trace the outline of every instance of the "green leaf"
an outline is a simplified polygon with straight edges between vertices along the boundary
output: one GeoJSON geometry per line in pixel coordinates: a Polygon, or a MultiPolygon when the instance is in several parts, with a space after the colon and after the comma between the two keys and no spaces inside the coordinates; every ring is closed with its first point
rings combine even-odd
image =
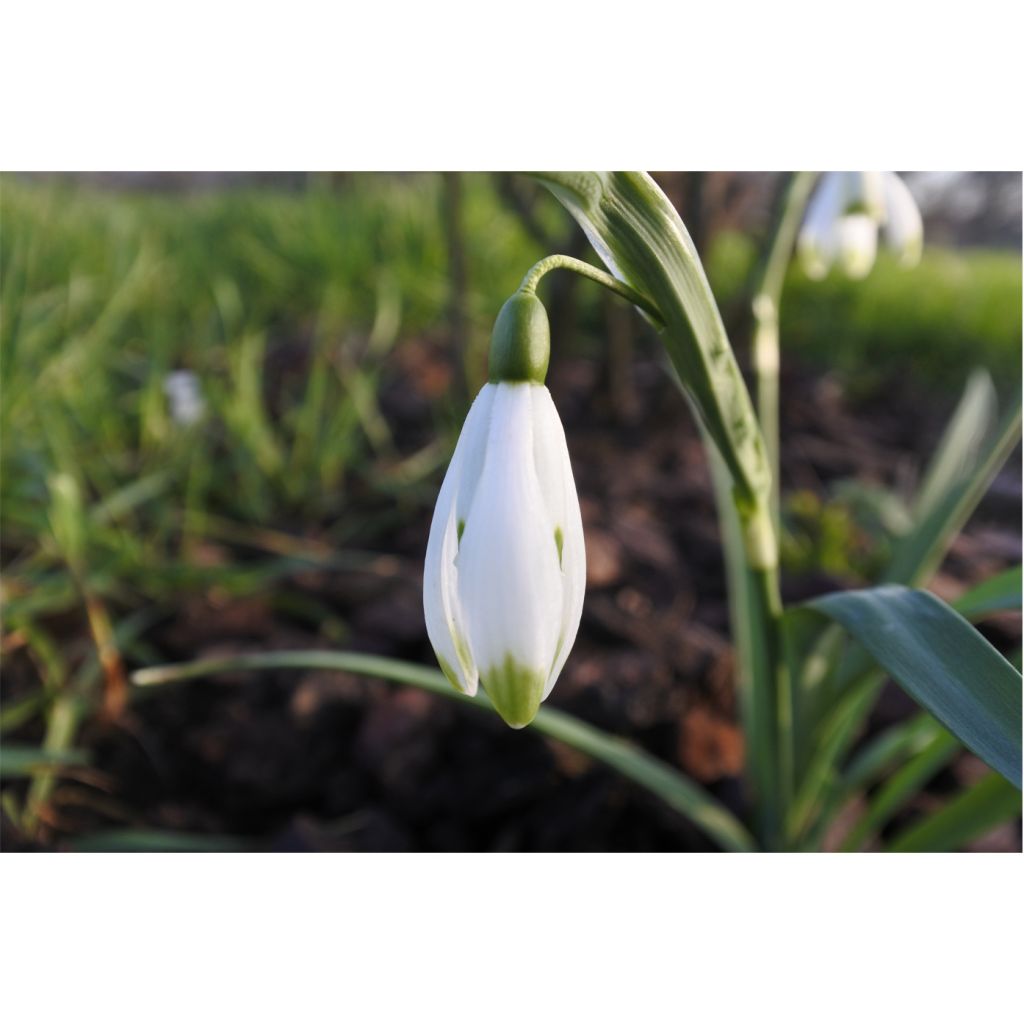
{"type": "MultiPolygon", "coordinates": [[[[978,371],[971,379],[930,464],[913,511],[914,526],[893,546],[892,558],[880,582],[922,586],[939,566],[954,538],[971,516],[998,472],[1020,440],[1021,428],[1021,400],[1019,395],[994,430],[988,429],[994,418],[994,396],[986,373],[978,371]]],[[[871,668],[861,651],[855,650],[844,661],[839,677],[841,685],[863,676],[871,668]]]]}
{"type": "Polygon", "coordinates": [[[844,841],[842,849],[848,851],[857,850],[870,835],[878,833],[907,802],[944,767],[948,764],[961,748],[959,742],[947,731],[936,725],[936,733],[926,747],[913,757],[891,776],[871,800],[865,813],[856,824],[844,841]]]}
{"type": "MultiPolygon", "coordinates": [[[[1021,416],[1020,395],[995,430],[979,437],[992,420],[991,393],[983,374],[974,376],[927,471],[924,485],[913,510],[916,518],[912,528],[894,546],[892,561],[883,576],[885,582],[918,585],[927,580],[941,561],[957,533],[967,521],[1020,438],[1021,416]]],[[[881,682],[871,658],[858,646],[843,654],[838,643],[842,633],[835,626],[825,629],[814,648],[804,639],[802,649],[812,655],[794,676],[803,711],[803,734],[814,734],[813,771],[805,773],[798,803],[803,803],[803,813],[809,813],[823,794],[812,792],[814,785],[830,785],[836,774],[834,765],[843,758],[874,704],[874,694],[881,682]],[[838,705],[842,707],[842,729],[825,709],[838,705]],[[845,703],[843,695],[854,687],[858,697],[845,703]]],[[[787,620],[794,618],[794,612],[787,612],[787,620]]]]}
{"type": "Polygon", "coordinates": [[[1020,611],[1022,591],[1022,566],[1015,566],[979,584],[953,602],[952,606],[962,615],[969,620],[976,621],[994,613],[1006,611],[1020,611]]]}
{"type": "Polygon", "coordinates": [[[723,526],[730,548],[731,616],[742,665],[744,719],[751,739],[751,757],[761,838],[771,847],[778,843],[792,779],[790,700],[781,650],[777,539],[771,505],[771,470],[760,426],[698,254],[685,227],[672,204],[648,174],[631,172],[547,172],[535,175],[571,213],[611,272],[650,301],[660,314],[659,334],[685,395],[694,408],[712,462],[721,460],[714,473],[723,526]]]}
{"type": "Polygon", "coordinates": [[[849,793],[866,787],[901,763],[914,756],[930,745],[943,730],[931,715],[923,713],[908,720],[900,722],[886,730],[866,744],[851,760],[844,773],[844,782],[849,793]]]}
{"type": "Polygon", "coordinates": [[[31,746],[5,742],[0,749],[0,777],[6,778],[27,777],[44,770],[51,771],[66,767],[86,766],[89,762],[88,752],[74,749],[48,750],[31,746]]]}
{"type": "Polygon", "coordinates": [[[984,835],[996,826],[1021,815],[1021,793],[998,774],[989,774],[969,790],[955,797],[938,811],[900,833],[887,847],[888,852],[943,852],[961,849],[970,842],[984,835]]]}
{"type": "Polygon", "coordinates": [[[1021,435],[1021,404],[1019,395],[996,429],[980,440],[981,431],[990,418],[988,388],[981,384],[970,384],[931,464],[914,511],[915,526],[894,546],[892,559],[883,580],[914,586],[923,584],[939,566],[951,542],[970,517],[997,473],[1018,443],[1021,435]]]}
{"type": "Polygon", "coordinates": [[[787,834],[794,843],[803,846],[814,825],[823,825],[821,810],[829,804],[833,792],[840,784],[838,765],[843,755],[855,741],[861,725],[875,700],[877,692],[877,681],[872,677],[850,687],[837,701],[830,713],[826,715],[816,735],[817,743],[804,771],[788,817],[787,834]]]}
{"type": "Polygon", "coordinates": [[[969,748],[1018,787],[1021,783],[1021,676],[966,620],[931,594],[893,585],[826,595],[804,605],[840,623],[892,678],[957,736],[969,748]]]}
{"type": "MultiPolygon", "coordinates": [[[[943,728],[931,715],[923,714],[890,727],[864,744],[841,773],[837,767],[839,756],[833,748],[826,748],[810,767],[818,774],[807,773],[800,791],[801,802],[794,806],[803,809],[806,818],[796,823],[800,826],[796,836],[802,849],[818,849],[825,830],[839,809],[865,788],[907,760],[922,752],[943,728]],[[817,815],[811,820],[810,813],[815,811],[817,815]]],[[[859,721],[856,714],[864,702],[873,702],[875,686],[863,683],[851,693],[858,698],[852,714],[849,705],[849,696],[840,702],[841,717],[847,729],[859,721]]],[[[834,729],[833,736],[846,740],[847,732],[834,729]]]]}
{"type": "MultiPolygon", "coordinates": [[[[703,425],[727,465],[740,506],[756,514],[757,526],[744,525],[750,549],[775,546],[769,508],[771,473],[758,421],[698,254],[676,210],[648,174],[635,172],[547,172],[535,175],[576,218],[599,256],[614,274],[653,301],[666,324],[660,336],[703,425]],[[761,513],[768,517],[764,525],[759,521],[761,513]]],[[[774,560],[773,550],[764,555],[774,560]]]]}
{"type": "Polygon", "coordinates": [[[978,368],[970,375],[961,399],[938,444],[924,477],[913,507],[913,518],[921,522],[944,503],[946,495],[971,474],[980,461],[986,439],[996,422],[997,396],[989,372],[978,368]]]}
{"type": "Polygon", "coordinates": [[[112,829],[79,837],[71,841],[72,849],[79,852],[236,852],[245,850],[247,844],[239,838],[222,835],[193,834],[153,829],[112,829]]]}
{"type": "Polygon", "coordinates": [[[740,525],[732,499],[732,484],[726,466],[714,447],[708,445],[708,450],[726,568],[731,633],[736,650],[738,694],[746,748],[747,774],[758,821],[759,834],[763,837],[777,835],[782,826],[781,791],[779,767],[779,723],[777,719],[778,694],[776,690],[774,671],[767,645],[759,640],[764,628],[763,609],[754,572],[747,565],[740,525]]]}
{"type": "MultiPolygon", "coordinates": [[[[556,709],[542,707],[528,727],[569,745],[604,763],[659,797],[675,810],[691,820],[727,851],[749,851],[755,848],[754,840],[740,822],[726,808],[680,772],[625,740],[611,736],[556,709]]],[[[377,656],[343,652],[293,651],[204,660],[178,665],[159,666],[137,671],[132,676],[133,683],[139,686],[157,685],[227,672],[293,669],[322,669],[344,671],[404,683],[494,714],[493,706],[482,690],[473,698],[453,689],[440,671],[415,664],[377,656]]]]}

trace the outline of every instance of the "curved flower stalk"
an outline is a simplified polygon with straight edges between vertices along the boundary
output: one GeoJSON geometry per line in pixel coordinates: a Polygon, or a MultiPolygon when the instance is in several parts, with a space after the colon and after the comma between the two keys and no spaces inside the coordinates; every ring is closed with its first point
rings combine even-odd
{"type": "Polygon", "coordinates": [[[880,228],[888,246],[895,251],[904,267],[912,267],[920,260],[923,241],[923,229],[921,215],[909,190],[903,181],[893,172],[831,172],[824,175],[808,207],[798,241],[798,249],[806,274],[815,279],[823,278],[837,259],[847,276],[856,279],[864,278],[874,266],[880,228]]]}
{"type": "Polygon", "coordinates": [[[472,696],[481,684],[506,723],[517,729],[529,723],[557,680],[575,640],[581,618],[586,574],[582,521],[563,428],[543,378],[547,365],[547,316],[538,298],[520,294],[510,299],[497,321],[491,356],[491,379],[473,402],[440,492],[431,526],[424,569],[424,611],[429,638],[444,674],[457,689],[472,696]]]}

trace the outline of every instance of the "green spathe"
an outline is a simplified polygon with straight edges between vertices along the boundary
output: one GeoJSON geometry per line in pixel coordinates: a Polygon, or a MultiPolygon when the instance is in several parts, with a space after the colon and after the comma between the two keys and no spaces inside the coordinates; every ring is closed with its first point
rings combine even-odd
{"type": "Polygon", "coordinates": [[[520,291],[510,297],[499,312],[492,333],[489,361],[489,379],[491,383],[512,382],[527,382],[544,383],[550,356],[550,329],[546,309],[536,295],[520,291]]]}
{"type": "Polygon", "coordinates": [[[543,672],[521,665],[511,654],[507,654],[503,662],[482,672],[480,682],[496,709],[507,724],[517,729],[528,725],[536,715],[542,699],[546,678],[543,672]]]}

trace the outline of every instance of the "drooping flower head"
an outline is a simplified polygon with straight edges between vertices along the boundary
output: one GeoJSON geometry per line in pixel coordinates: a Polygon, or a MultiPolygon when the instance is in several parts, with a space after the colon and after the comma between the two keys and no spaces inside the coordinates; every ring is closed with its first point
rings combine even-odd
{"type": "Polygon", "coordinates": [[[456,688],[472,696],[480,683],[505,721],[517,729],[529,723],[553,688],[573,644],[581,618],[586,572],[582,522],[564,431],[545,382],[549,348],[547,314],[536,296],[518,293],[502,308],[492,341],[489,381],[472,404],[440,492],[429,535],[424,572],[424,610],[428,633],[442,670],[456,688]]]}
{"type": "Polygon", "coordinates": [[[847,276],[858,279],[866,276],[874,266],[880,228],[888,246],[896,252],[902,265],[912,267],[920,260],[923,241],[923,228],[920,212],[906,184],[894,172],[829,172],[824,174],[808,207],[798,240],[798,251],[806,273],[815,280],[823,278],[837,259],[847,276]]]}

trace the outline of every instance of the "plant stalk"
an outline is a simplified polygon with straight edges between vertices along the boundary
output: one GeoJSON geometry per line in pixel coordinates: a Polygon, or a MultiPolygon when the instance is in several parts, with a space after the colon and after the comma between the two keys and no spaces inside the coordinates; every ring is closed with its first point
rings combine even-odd
{"type": "Polygon", "coordinates": [[[581,276],[600,284],[610,291],[624,298],[645,312],[659,328],[664,325],[664,321],[656,306],[640,292],[613,276],[586,262],[567,255],[554,254],[541,259],[527,272],[520,285],[519,290],[532,295],[542,277],[550,271],[558,269],[569,270],[581,276]]]}
{"type": "Polygon", "coordinates": [[[653,179],[642,173],[554,172],[538,176],[580,224],[592,245],[616,277],[650,298],[664,325],[660,335],[684,394],[693,406],[716,477],[716,494],[726,547],[734,641],[739,651],[742,703],[750,749],[747,769],[752,785],[759,837],[768,848],[782,849],[791,763],[792,720],[781,633],[777,539],[770,500],[772,474],[758,420],[697,251],[679,215],[653,179]]]}
{"type": "Polygon", "coordinates": [[[757,408],[772,478],[770,501],[774,523],[777,529],[780,521],[779,396],[780,351],[779,336],[779,312],[785,275],[803,216],[817,176],[816,172],[796,172],[791,176],[752,301],[754,324],[752,356],[757,408]]]}

